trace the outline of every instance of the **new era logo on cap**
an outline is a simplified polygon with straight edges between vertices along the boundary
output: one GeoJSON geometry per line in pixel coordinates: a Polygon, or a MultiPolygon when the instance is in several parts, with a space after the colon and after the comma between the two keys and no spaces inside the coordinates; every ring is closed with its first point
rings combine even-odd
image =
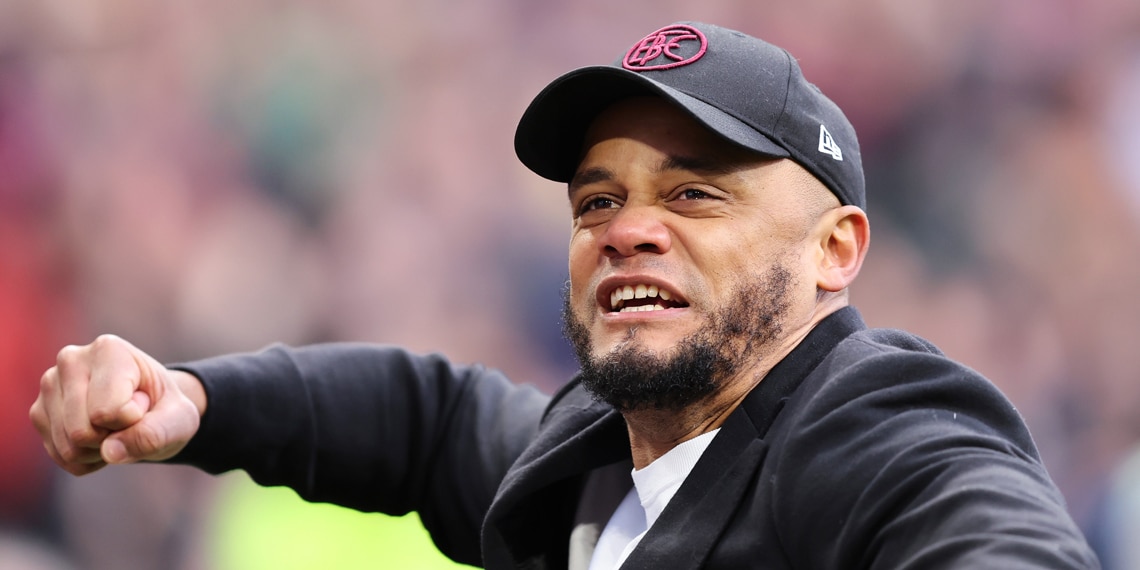
{"type": "Polygon", "coordinates": [[[828,154],[834,159],[839,161],[843,160],[842,150],[836,143],[830,133],[823,124],[820,124],[818,151],[822,153],[828,154]]]}

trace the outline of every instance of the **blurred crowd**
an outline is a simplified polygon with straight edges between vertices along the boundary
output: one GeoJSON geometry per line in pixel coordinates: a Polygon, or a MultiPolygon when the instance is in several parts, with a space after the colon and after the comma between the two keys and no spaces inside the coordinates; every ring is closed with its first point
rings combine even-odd
{"type": "Polygon", "coordinates": [[[174,466],[113,467],[77,480],[52,467],[26,417],[40,378],[60,346],[115,332],[167,362],[282,343],[359,340],[398,344],[503,369],[514,379],[554,390],[575,371],[559,322],[569,221],[563,188],[527,172],[513,156],[512,129],[528,101],[548,80],[574,67],[612,61],[643,35],[675,20],[702,20],[733,27],[781,45],[798,58],[807,76],[843,107],[861,135],[874,243],[852,298],[870,324],[911,329],[988,376],[1008,394],[1030,425],[1049,470],[1109,570],[1140,568],[1140,458],[1140,258],[1140,4],[1133,0],[767,0],[533,2],[520,0],[261,0],[174,2],[143,0],[0,0],[0,510],[0,569],[224,569],[216,553],[220,480],[174,466]]]}

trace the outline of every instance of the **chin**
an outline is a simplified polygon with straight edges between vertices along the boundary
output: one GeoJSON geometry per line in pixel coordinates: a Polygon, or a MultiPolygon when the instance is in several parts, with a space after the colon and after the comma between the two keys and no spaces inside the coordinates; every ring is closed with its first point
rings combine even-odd
{"type": "Polygon", "coordinates": [[[592,336],[594,345],[593,356],[597,358],[602,358],[614,353],[627,350],[634,350],[646,353],[664,356],[676,351],[684,338],[690,335],[695,329],[683,331],[674,329],[667,331],[644,325],[640,326],[634,325],[626,328],[620,332],[610,330],[597,332],[592,336]]]}

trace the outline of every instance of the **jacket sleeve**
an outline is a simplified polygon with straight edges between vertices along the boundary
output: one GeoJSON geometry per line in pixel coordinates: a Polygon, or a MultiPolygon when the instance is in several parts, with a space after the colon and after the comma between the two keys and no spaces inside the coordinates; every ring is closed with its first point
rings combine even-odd
{"type": "Polygon", "coordinates": [[[417,510],[440,550],[454,559],[471,564],[479,564],[479,536],[482,520],[506,471],[533,437],[548,398],[531,387],[515,385],[499,373],[476,366],[455,366],[439,356],[418,356],[397,348],[359,344],[328,344],[294,349],[276,345],[258,353],[220,357],[177,366],[201,378],[209,401],[198,433],[172,462],[194,465],[212,474],[242,468],[259,484],[289,486],[307,501],[334,503],[359,510],[399,515],[417,510]]]}
{"type": "Polygon", "coordinates": [[[863,341],[842,346],[837,352],[859,353],[861,357],[826,361],[812,398],[790,405],[799,409],[782,461],[790,467],[776,492],[776,519],[791,522],[780,530],[796,568],[940,569],[963,568],[1042,569],[1099,568],[1099,564],[1043,466],[1028,431],[1016,410],[990,383],[976,373],[920,346],[904,349],[863,341]]]}

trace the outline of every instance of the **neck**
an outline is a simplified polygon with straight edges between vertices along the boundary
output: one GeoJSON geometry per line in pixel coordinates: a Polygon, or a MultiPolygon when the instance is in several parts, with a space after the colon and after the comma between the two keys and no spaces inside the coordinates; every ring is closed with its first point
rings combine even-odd
{"type": "MultiPolygon", "coordinates": [[[[623,412],[629,434],[634,467],[639,470],[647,466],[679,444],[720,427],[731,413],[740,403],[751,388],[730,399],[725,397],[726,391],[719,392],[698,403],[692,404],[681,410],[635,410],[623,412]]],[[[759,381],[752,383],[752,388],[759,381]]]]}

